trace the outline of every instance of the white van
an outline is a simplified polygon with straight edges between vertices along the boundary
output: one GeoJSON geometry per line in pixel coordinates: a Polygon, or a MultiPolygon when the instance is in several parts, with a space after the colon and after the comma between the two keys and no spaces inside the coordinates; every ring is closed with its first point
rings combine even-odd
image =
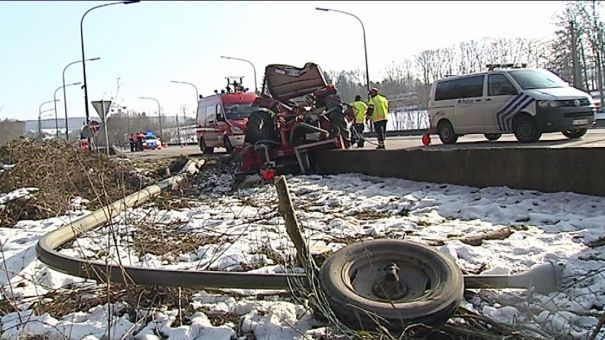
{"type": "Polygon", "coordinates": [[[444,144],[454,144],[458,137],[465,134],[484,134],[488,140],[497,140],[504,133],[513,133],[519,142],[537,142],[543,132],[562,132],[567,138],[580,138],[594,122],[595,112],[595,105],[590,95],[570,86],[554,74],[546,70],[515,67],[511,64],[505,65],[488,65],[489,71],[469,75],[448,77],[434,82],[431,89],[429,105],[430,123],[430,133],[437,133],[444,144]]]}

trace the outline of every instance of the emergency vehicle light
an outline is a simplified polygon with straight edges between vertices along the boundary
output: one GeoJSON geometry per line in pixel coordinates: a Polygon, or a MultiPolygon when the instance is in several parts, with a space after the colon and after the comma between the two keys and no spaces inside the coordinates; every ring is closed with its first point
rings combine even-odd
{"type": "Polygon", "coordinates": [[[527,63],[511,63],[507,64],[487,64],[486,67],[487,67],[489,71],[491,71],[497,68],[525,68],[527,67],[527,63]]]}

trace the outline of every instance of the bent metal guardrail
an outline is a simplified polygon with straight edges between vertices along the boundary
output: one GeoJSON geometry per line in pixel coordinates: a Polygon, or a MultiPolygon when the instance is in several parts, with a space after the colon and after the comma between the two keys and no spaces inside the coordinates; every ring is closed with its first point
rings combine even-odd
{"type": "Polygon", "coordinates": [[[195,164],[190,160],[180,173],[141,190],[87,215],[43,236],[37,243],[36,250],[38,259],[53,269],[63,273],[84,278],[93,279],[99,282],[127,283],[148,285],[177,286],[191,288],[228,288],[251,289],[287,289],[291,286],[289,282],[293,279],[305,279],[302,274],[262,274],[239,272],[194,271],[156,269],[117,265],[91,261],[68,256],[56,250],[63,245],[88,231],[103,225],[129,207],[138,207],[163,191],[170,190],[185,180],[188,174],[194,173],[195,164]]]}

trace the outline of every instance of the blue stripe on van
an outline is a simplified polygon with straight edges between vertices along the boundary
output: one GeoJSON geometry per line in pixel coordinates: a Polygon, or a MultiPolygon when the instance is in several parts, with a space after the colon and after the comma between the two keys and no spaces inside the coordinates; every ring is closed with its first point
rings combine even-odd
{"type": "Polygon", "coordinates": [[[527,96],[524,94],[519,94],[510,100],[501,108],[496,112],[496,117],[499,129],[502,131],[506,130],[505,129],[504,124],[504,117],[509,111],[515,107],[515,105],[522,101],[527,96]]]}
{"type": "Polygon", "coordinates": [[[524,109],[532,103],[534,99],[526,94],[521,93],[510,100],[501,108],[496,112],[496,118],[499,130],[503,132],[507,132],[512,130],[512,118],[515,114],[524,109]]]}
{"type": "Polygon", "coordinates": [[[513,110],[504,116],[504,127],[506,131],[512,131],[512,120],[515,114],[526,108],[528,106],[533,102],[535,101],[533,98],[529,97],[523,101],[513,110]]]}

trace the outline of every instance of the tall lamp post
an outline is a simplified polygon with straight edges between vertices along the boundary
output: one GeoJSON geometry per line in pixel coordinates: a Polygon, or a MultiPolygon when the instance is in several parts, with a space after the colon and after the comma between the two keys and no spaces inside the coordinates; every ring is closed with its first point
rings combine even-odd
{"type": "Polygon", "coordinates": [[[54,100],[52,100],[46,101],[40,104],[39,108],[38,125],[38,134],[40,137],[42,133],[41,124],[41,116],[43,112],[42,109],[42,107],[46,104],[50,103],[55,102],[55,109],[56,107],[56,101],[60,101],[56,99],[54,100]]]}
{"type": "Polygon", "coordinates": [[[259,94],[258,93],[257,82],[256,70],[254,64],[248,60],[240,58],[225,56],[221,56],[221,58],[226,59],[233,60],[237,60],[246,62],[252,66],[254,74],[254,83],[255,93],[259,94]]]}
{"type": "Polygon", "coordinates": [[[81,18],[80,26],[81,44],[81,59],[83,72],[84,92],[85,109],[86,119],[86,125],[90,124],[89,123],[89,117],[88,96],[88,92],[86,72],[85,53],[84,43],[83,22],[86,15],[93,10],[103,7],[120,4],[127,4],[136,3],[141,0],[129,0],[127,1],[123,1],[103,4],[91,8],[86,11],[81,18]]]}
{"type": "MultiPolygon", "coordinates": [[[[195,90],[196,94],[196,107],[200,97],[199,99],[199,95],[198,88],[192,83],[181,81],[177,81],[173,80],[170,82],[180,84],[184,84],[192,86],[195,90]]],[[[183,111],[184,115],[184,119],[185,117],[185,111],[183,111]]]]}
{"type": "Polygon", "coordinates": [[[74,83],[71,83],[66,85],[64,84],[56,89],[53,96],[54,100],[55,112],[55,117],[56,133],[56,137],[59,138],[58,118],[56,103],[58,101],[56,98],[57,92],[61,89],[63,89],[65,95],[65,87],[76,85],[78,85],[82,82],[78,82],[74,83]]]}
{"type": "MultiPolygon", "coordinates": [[[[81,60],[77,60],[66,65],[63,70],[62,74],[63,94],[64,107],[65,119],[65,133],[66,141],[69,141],[68,128],[68,117],[67,104],[65,86],[66,88],[65,79],[65,73],[68,67],[75,64],[82,62],[81,60]]],[[[101,57],[96,57],[94,58],[86,59],[86,61],[93,61],[101,59],[99,58],[101,57]]]]}
{"type": "Polygon", "coordinates": [[[316,7],[316,10],[328,12],[335,12],[348,15],[353,17],[357,19],[361,25],[363,34],[364,51],[365,55],[366,80],[367,88],[369,94],[370,89],[370,85],[369,74],[368,65],[367,48],[366,39],[365,28],[363,22],[355,15],[354,14],[339,10],[324,8],[316,7]]]}
{"type": "Polygon", "coordinates": [[[140,97],[138,98],[143,99],[152,100],[156,102],[158,107],[159,124],[160,134],[160,140],[164,141],[163,140],[162,125],[161,113],[161,109],[159,101],[157,99],[150,97],[140,97]]]}

